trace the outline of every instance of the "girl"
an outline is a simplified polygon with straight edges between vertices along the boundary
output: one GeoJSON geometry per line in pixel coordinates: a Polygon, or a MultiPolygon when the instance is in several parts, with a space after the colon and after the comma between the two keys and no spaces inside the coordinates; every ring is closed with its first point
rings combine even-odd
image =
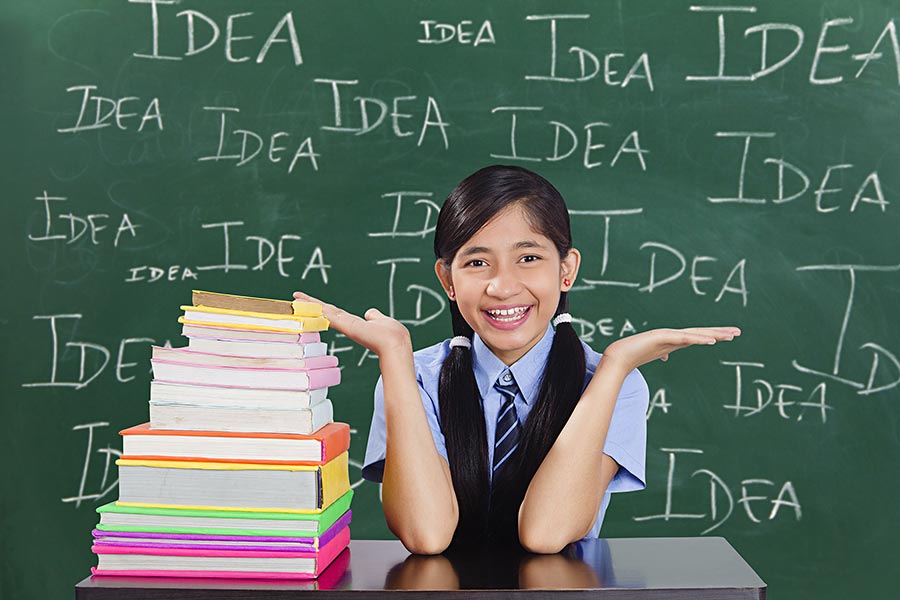
{"type": "MultiPolygon", "coordinates": [[[[684,347],[733,339],[741,330],[731,327],[651,330],[615,341],[602,356],[581,342],[569,321],[567,294],[575,281],[582,256],[572,245],[567,207],[558,191],[541,176],[518,166],[493,166],[479,170],[461,182],[442,205],[435,232],[435,272],[448,297],[454,337],[414,353],[407,328],[371,307],[362,319],[325,303],[322,309],[334,328],[378,355],[381,374],[375,389],[375,408],[363,472],[365,479],[383,482],[382,499],[387,525],[412,553],[438,554],[452,545],[461,547],[491,543],[517,543],[530,552],[554,554],[573,541],[598,534],[611,492],[643,489],[648,388],[637,367],[684,347]]],[[[294,297],[319,302],[300,291],[294,297]]]]}

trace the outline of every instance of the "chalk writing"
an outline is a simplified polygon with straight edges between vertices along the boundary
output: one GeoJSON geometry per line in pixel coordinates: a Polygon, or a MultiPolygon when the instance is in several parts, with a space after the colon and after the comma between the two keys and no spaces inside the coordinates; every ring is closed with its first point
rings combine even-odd
{"type": "Polygon", "coordinates": [[[73,126],[56,129],[60,133],[77,133],[105,128],[114,125],[121,130],[126,130],[135,125],[129,125],[129,121],[141,115],[136,131],[141,133],[145,126],[156,127],[159,132],[164,129],[163,120],[158,98],[154,98],[147,102],[142,113],[134,112],[127,112],[126,103],[142,103],[137,106],[143,106],[141,99],[134,96],[111,98],[91,94],[98,87],[93,85],[80,85],[67,88],[67,92],[82,92],[82,98],[77,120],[73,126]],[[88,109],[91,105],[95,106],[93,112],[88,109]]]}
{"type": "MultiPolygon", "coordinates": [[[[674,503],[676,455],[690,456],[704,454],[703,450],[694,448],[659,448],[667,454],[669,463],[666,482],[666,496],[664,512],[657,514],[631,517],[635,521],[641,522],[656,520],[704,520],[712,523],[700,533],[704,535],[713,531],[729,520],[735,507],[735,498],[731,488],[725,480],[712,470],[704,468],[695,469],[690,476],[691,480],[697,476],[706,477],[709,483],[709,498],[708,511],[701,513],[675,512],[673,507],[674,503]]],[[[796,521],[802,518],[802,508],[793,483],[789,480],[783,482],[775,493],[776,484],[766,479],[748,478],[740,481],[740,496],[736,501],[744,510],[748,520],[758,524],[762,522],[752,504],[756,502],[767,502],[771,505],[766,520],[771,521],[776,519],[783,508],[792,509],[796,521]],[[772,488],[772,494],[761,496],[749,496],[750,485],[766,485],[772,488]]],[[[685,486],[679,482],[677,489],[682,490],[685,486]]]]}
{"type": "MultiPolygon", "coordinates": [[[[149,54],[134,52],[135,57],[148,59],[177,61],[206,52],[215,46],[220,38],[221,28],[215,19],[199,11],[191,9],[180,11],[174,17],[184,17],[187,48],[181,57],[171,54],[161,54],[160,47],[161,28],[159,7],[180,4],[181,0],[127,0],[131,3],[150,5],[152,52],[149,54]],[[198,33],[197,24],[202,24],[203,33],[198,33]],[[205,36],[198,43],[199,35],[205,36]]],[[[254,57],[257,64],[264,62],[273,45],[277,43],[290,45],[290,57],[295,66],[303,63],[298,35],[292,12],[286,12],[276,23],[254,57]]],[[[229,63],[241,63],[253,59],[253,52],[247,49],[247,40],[255,40],[253,35],[236,35],[236,25],[239,20],[254,16],[252,12],[229,14],[226,21],[223,45],[225,60],[229,63]]]]}
{"type": "MultiPolygon", "coordinates": [[[[674,282],[683,276],[687,267],[686,255],[678,249],[660,242],[648,241],[641,244],[639,250],[650,250],[647,281],[645,285],[635,281],[621,281],[604,278],[609,261],[610,224],[613,217],[641,214],[643,209],[597,210],[588,210],[573,209],[568,212],[571,216],[589,217],[603,217],[604,223],[603,244],[600,279],[586,275],[581,277],[582,282],[590,286],[615,286],[633,288],[640,292],[653,293],[656,289],[674,282]],[[670,266],[666,275],[660,278],[658,263],[666,259],[670,266]]],[[[719,303],[727,293],[740,296],[742,306],[747,307],[749,292],[746,279],[746,259],[740,259],[722,280],[714,300],[719,303]]],[[[710,291],[703,290],[700,283],[713,280],[712,276],[699,274],[701,264],[718,261],[715,257],[705,256],[692,256],[689,278],[692,292],[698,296],[708,296],[710,291]]]]}
{"type": "MultiPolygon", "coordinates": [[[[777,205],[791,202],[801,197],[809,190],[811,181],[806,172],[795,165],[781,158],[767,157],[762,163],[775,165],[777,170],[777,193],[768,198],[760,197],[750,197],[745,194],[745,182],[747,178],[747,162],[752,139],[772,139],[777,135],[773,132],[729,132],[721,131],[715,133],[716,137],[743,139],[743,149],[740,165],[736,197],[707,197],[710,203],[720,203],[765,204],[769,202],[777,205]],[[791,180],[789,188],[784,181],[787,172],[791,180]],[[785,196],[787,188],[789,193],[785,196]]],[[[849,206],[849,212],[855,212],[861,203],[879,206],[881,213],[886,212],[889,203],[885,197],[878,171],[871,171],[862,180],[855,192],[849,206]]],[[[817,213],[829,213],[839,210],[841,206],[833,204],[826,205],[824,198],[842,192],[842,187],[828,187],[833,184],[829,181],[833,172],[854,168],[853,164],[835,164],[827,166],[818,186],[814,189],[815,207],[817,213]]]]}
{"type": "MultiPolygon", "coordinates": [[[[218,145],[215,154],[202,156],[196,159],[201,162],[208,161],[234,161],[237,168],[243,166],[254,160],[265,150],[262,157],[274,164],[281,162],[284,157],[283,153],[288,147],[279,145],[279,139],[291,137],[288,132],[280,131],[268,135],[264,137],[253,131],[245,129],[234,129],[226,136],[226,114],[231,113],[239,113],[240,109],[233,107],[226,107],[204,106],[203,110],[219,113],[220,119],[218,145]],[[240,140],[240,152],[227,154],[226,145],[231,136],[237,136],[240,140]]],[[[318,159],[321,155],[315,152],[312,137],[308,135],[297,145],[287,169],[287,173],[292,173],[299,159],[305,159],[313,171],[318,171],[318,159]]]]}
{"type": "MultiPolygon", "coordinates": [[[[519,113],[526,115],[545,110],[540,106],[499,106],[492,109],[493,114],[510,113],[509,146],[510,154],[490,154],[491,158],[517,161],[540,162],[545,160],[551,162],[562,161],[573,155],[581,143],[575,130],[566,123],[555,120],[546,121],[546,124],[553,128],[553,146],[551,154],[541,157],[519,153],[517,130],[519,113]],[[561,142],[569,146],[561,151],[561,142]]],[[[592,169],[604,164],[598,157],[597,153],[608,145],[595,141],[595,136],[599,136],[604,128],[612,127],[609,123],[598,121],[583,125],[584,137],[584,150],[581,155],[583,168],[592,169]]],[[[644,155],[650,152],[641,146],[638,130],[633,130],[624,137],[608,165],[612,169],[624,154],[635,157],[643,172],[647,170],[644,155]]]]}
{"type": "MultiPolygon", "coordinates": [[[[750,26],[744,30],[742,38],[751,41],[758,34],[760,62],[755,71],[751,71],[754,67],[746,67],[748,74],[734,75],[735,69],[726,67],[726,15],[731,15],[728,19],[737,18],[741,14],[752,14],[757,12],[756,6],[690,6],[690,12],[712,14],[716,15],[718,48],[718,63],[715,75],[689,75],[684,78],[688,81],[718,81],[753,82],[768,76],[784,68],[796,58],[804,45],[805,37],[803,28],[793,24],[767,22],[750,26]],[[793,45],[782,56],[773,58],[769,53],[769,33],[789,40],[793,45]]],[[[815,85],[834,85],[844,81],[843,74],[827,77],[822,74],[824,69],[834,70],[834,61],[827,58],[845,53],[850,49],[850,44],[830,45],[832,39],[846,33],[838,28],[850,28],[855,22],[850,16],[826,20],[820,28],[807,78],[809,83],[815,85]]],[[[892,18],[882,28],[878,37],[868,52],[851,54],[850,60],[863,62],[853,77],[859,79],[872,61],[893,60],[898,85],[900,85],[900,49],[895,22],[892,18]],[[889,39],[892,52],[888,55],[879,49],[889,39]]]]}
{"type": "MultiPolygon", "coordinates": [[[[244,221],[226,221],[201,224],[201,229],[222,230],[223,263],[194,266],[169,265],[169,266],[142,265],[130,268],[124,281],[129,283],[144,282],[197,280],[200,273],[208,271],[220,271],[224,273],[235,271],[263,271],[274,260],[275,269],[278,275],[284,278],[295,276],[287,270],[286,266],[295,261],[297,255],[291,252],[289,245],[302,240],[301,236],[294,234],[282,234],[275,239],[271,239],[258,235],[245,235],[239,248],[246,252],[248,247],[255,250],[255,264],[240,262],[233,258],[232,228],[244,227],[244,221]]],[[[309,252],[309,257],[304,266],[300,279],[305,280],[311,271],[318,273],[324,283],[328,283],[328,271],[332,265],[325,262],[324,251],[317,246],[309,252]]]]}
{"type": "MultiPolygon", "coordinates": [[[[63,241],[67,244],[72,244],[89,234],[85,239],[90,241],[91,245],[101,245],[101,240],[97,237],[102,231],[110,229],[105,223],[112,215],[105,213],[97,213],[77,215],[71,212],[54,215],[51,206],[52,202],[65,202],[69,198],[62,196],[51,196],[45,189],[41,196],[36,196],[33,200],[44,203],[44,231],[41,235],[28,234],[28,240],[35,242],[46,242],[56,240],[63,241]],[[62,222],[60,227],[54,229],[54,223],[62,222]]],[[[134,239],[137,235],[137,230],[141,225],[134,223],[127,213],[122,213],[121,217],[117,217],[119,224],[115,231],[112,247],[118,247],[120,239],[123,234],[134,239]]],[[[111,232],[102,236],[108,238],[111,232]]]]}
{"type": "MultiPolygon", "coordinates": [[[[60,334],[58,330],[60,324],[67,324],[73,335],[83,315],[78,313],[38,315],[31,317],[35,320],[45,320],[49,323],[51,352],[50,357],[50,373],[48,381],[21,383],[24,388],[47,387],[61,387],[79,390],[88,386],[100,376],[109,364],[112,354],[106,345],[94,342],[68,340],[61,346],[60,334]],[[71,374],[65,375],[60,373],[62,364],[72,362],[73,354],[77,357],[77,377],[71,374]]],[[[115,365],[116,380],[121,383],[132,381],[135,377],[126,373],[126,369],[132,369],[138,367],[146,367],[146,363],[130,362],[126,360],[126,353],[130,345],[139,344],[146,355],[149,343],[155,343],[154,338],[142,337],[135,338],[124,338],[119,342],[115,365]]],[[[164,345],[171,345],[167,339],[164,345]]]]}
{"type": "MultiPolygon", "coordinates": [[[[358,112],[353,115],[358,118],[359,127],[347,126],[348,115],[341,103],[341,86],[357,86],[359,80],[344,80],[317,78],[314,83],[326,84],[331,88],[334,116],[334,125],[322,125],[321,130],[350,133],[359,136],[373,132],[383,124],[386,118],[390,116],[391,130],[397,138],[414,136],[415,131],[406,129],[401,122],[414,117],[413,113],[400,112],[400,103],[413,103],[419,100],[418,96],[399,96],[392,98],[390,113],[387,102],[379,98],[357,96],[352,99],[358,103],[358,112]],[[373,118],[369,111],[377,106],[378,114],[373,118]]],[[[428,96],[425,102],[424,114],[421,118],[416,146],[422,146],[426,136],[432,129],[439,133],[445,150],[450,147],[447,129],[451,124],[442,118],[440,106],[434,97],[428,96]]]]}
{"type": "Polygon", "coordinates": [[[719,361],[724,366],[734,368],[736,389],[734,403],[723,405],[726,410],[733,411],[735,417],[749,417],[760,414],[770,405],[777,409],[777,414],[784,419],[790,419],[796,413],[796,421],[802,421],[807,408],[817,411],[823,424],[827,421],[827,413],[834,408],[826,402],[827,384],[823,381],[807,392],[800,386],[781,383],[774,383],[762,378],[754,378],[749,386],[744,382],[746,369],[764,369],[766,364],[757,362],[719,361]],[[755,393],[755,402],[746,402],[745,397],[745,388],[751,388],[755,393]]]}
{"type": "Polygon", "coordinates": [[[665,388],[660,388],[654,392],[650,400],[646,414],[646,419],[649,421],[655,410],[660,410],[664,414],[668,414],[669,410],[668,409],[672,407],[671,403],[667,401],[667,394],[665,388]]]}
{"type": "Polygon", "coordinates": [[[626,63],[621,62],[625,57],[625,53],[613,52],[605,54],[602,61],[594,52],[578,46],[571,46],[567,51],[578,58],[578,75],[566,77],[558,75],[558,21],[590,19],[590,14],[554,14],[552,15],[530,15],[526,17],[527,21],[547,22],[549,26],[550,44],[550,67],[548,75],[526,75],[525,80],[533,80],[570,83],[592,81],[603,73],[602,81],[607,85],[626,88],[633,79],[642,80],[650,91],[654,89],[648,53],[641,53],[632,63],[625,75],[620,78],[620,74],[626,63]]]}
{"type": "Polygon", "coordinates": [[[381,198],[394,198],[396,202],[393,223],[390,231],[380,232],[368,232],[368,237],[420,237],[424,238],[429,234],[434,232],[437,215],[440,211],[440,207],[430,198],[434,195],[430,192],[402,191],[383,193],[381,198]],[[413,199],[414,206],[421,206],[425,211],[423,227],[417,230],[398,230],[403,212],[403,203],[405,199],[413,199]]]}
{"type": "Polygon", "coordinates": [[[108,445],[102,448],[94,448],[94,429],[108,426],[109,422],[95,422],[73,426],[72,431],[87,430],[87,436],[86,451],[77,494],[73,496],[62,498],[63,503],[75,503],[76,508],[80,507],[82,502],[86,500],[101,500],[117,487],[118,477],[107,485],[107,481],[110,474],[110,464],[113,459],[122,456],[121,451],[112,448],[108,445]],[[89,468],[95,452],[104,456],[102,477],[98,487],[100,491],[93,493],[85,493],[88,480],[89,468]]]}
{"type": "Polygon", "coordinates": [[[419,20],[420,25],[424,28],[423,37],[416,40],[420,44],[444,44],[456,40],[459,44],[466,45],[470,44],[474,47],[484,44],[489,45],[496,44],[496,40],[490,20],[484,20],[478,28],[477,32],[473,31],[473,22],[469,20],[462,20],[455,24],[451,23],[443,23],[432,20],[419,20]]]}
{"type": "Polygon", "coordinates": [[[817,376],[846,385],[855,390],[858,395],[871,395],[891,390],[900,385],[900,361],[895,353],[872,341],[863,343],[857,350],[871,353],[870,369],[866,381],[857,381],[841,374],[841,362],[844,344],[851,318],[856,290],[857,273],[900,273],[900,264],[883,266],[860,264],[821,264],[800,266],[796,269],[803,272],[820,271],[846,273],[849,279],[849,288],[843,316],[836,340],[832,366],[830,371],[812,368],[803,365],[796,359],[792,361],[793,367],[800,372],[817,376]],[[876,385],[876,381],[880,376],[882,380],[891,377],[895,379],[876,385]],[[884,375],[888,369],[894,371],[894,375],[884,375]],[[880,362],[882,358],[886,359],[887,368],[880,362]]]}

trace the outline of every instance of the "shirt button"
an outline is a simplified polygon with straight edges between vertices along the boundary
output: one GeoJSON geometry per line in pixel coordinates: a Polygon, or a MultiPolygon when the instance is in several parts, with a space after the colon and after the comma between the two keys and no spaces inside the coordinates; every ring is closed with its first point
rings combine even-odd
{"type": "Polygon", "coordinates": [[[512,375],[508,372],[502,376],[502,380],[507,383],[511,382],[512,380],[512,375]]]}

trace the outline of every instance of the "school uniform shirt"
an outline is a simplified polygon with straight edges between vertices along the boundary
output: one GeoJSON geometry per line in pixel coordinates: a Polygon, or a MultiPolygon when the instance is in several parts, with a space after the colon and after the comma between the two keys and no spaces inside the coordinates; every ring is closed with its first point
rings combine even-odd
{"type": "MultiPolygon", "coordinates": [[[[598,537],[611,493],[645,489],[646,416],[649,400],[648,386],[640,372],[636,369],[629,373],[624,381],[615,406],[603,451],[617,462],[619,469],[606,490],[596,519],[587,537],[598,537]]],[[[555,331],[549,326],[539,342],[509,368],[492,353],[476,333],[472,339],[473,366],[476,382],[481,395],[488,443],[488,464],[493,464],[493,451],[496,423],[502,400],[501,394],[493,385],[508,368],[520,389],[514,401],[520,423],[524,424],[539,392],[540,374],[544,371],[555,331]]],[[[415,352],[414,361],[420,395],[436,449],[447,461],[447,451],[439,413],[438,384],[441,367],[450,350],[449,339],[415,352]]],[[[374,393],[374,410],[362,475],[369,481],[382,482],[386,447],[383,384],[380,376],[374,393]]],[[[583,342],[586,361],[585,387],[593,376],[602,356],[583,342]]]]}

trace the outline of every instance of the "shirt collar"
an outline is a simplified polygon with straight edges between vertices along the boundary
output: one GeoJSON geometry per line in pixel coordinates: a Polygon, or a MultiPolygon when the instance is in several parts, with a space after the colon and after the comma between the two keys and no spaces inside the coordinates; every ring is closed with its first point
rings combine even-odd
{"type": "Polygon", "coordinates": [[[509,368],[513,375],[526,404],[530,404],[537,396],[542,380],[542,376],[553,340],[554,334],[553,328],[548,324],[547,330],[539,341],[524,355],[508,368],[484,343],[477,334],[473,335],[472,351],[473,357],[473,367],[476,380],[481,397],[485,398],[492,389],[494,384],[505,369],[509,368]]]}

